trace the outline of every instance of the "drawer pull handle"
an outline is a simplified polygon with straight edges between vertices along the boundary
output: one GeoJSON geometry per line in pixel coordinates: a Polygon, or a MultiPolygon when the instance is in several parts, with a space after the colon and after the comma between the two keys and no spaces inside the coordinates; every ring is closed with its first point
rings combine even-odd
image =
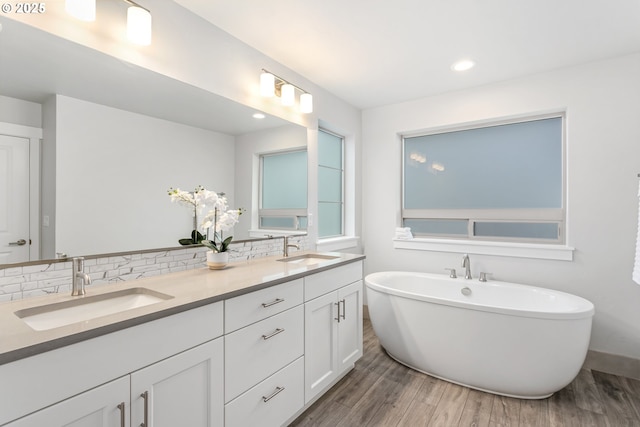
{"type": "Polygon", "coordinates": [[[122,402],[116,406],[119,409],[120,413],[120,425],[121,427],[125,427],[125,404],[126,403],[122,402]]]}
{"type": "Polygon", "coordinates": [[[263,396],[262,398],[265,403],[267,402],[286,389],[284,388],[286,387],[276,387],[275,391],[270,395],[268,396],[263,396]]]}
{"type": "Polygon", "coordinates": [[[277,328],[275,331],[270,334],[266,335],[262,335],[262,339],[265,340],[267,340],[285,331],[285,329],[281,328],[277,328]]]}
{"type": "Polygon", "coordinates": [[[269,307],[285,301],[284,299],[277,298],[273,301],[268,303],[263,303],[261,304],[263,308],[267,308],[269,307]]]}
{"type": "Polygon", "coordinates": [[[144,403],[144,412],[143,418],[144,420],[140,427],[149,427],[148,420],[148,390],[141,394],[142,399],[143,397],[144,403]]]}
{"type": "Polygon", "coordinates": [[[337,317],[333,319],[336,320],[340,323],[340,316],[341,318],[340,311],[340,302],[338,302],[333,304],[337,306],[337,317]]]}
{"type": "Polygon", "coordinates": [[[347,300],[343,299],[338,302],[342,302],[342,314],[340,315],[339,313],[339,317],[341,316],[343,320],[347,319],[346,318],[346,301],[347,300]]]}

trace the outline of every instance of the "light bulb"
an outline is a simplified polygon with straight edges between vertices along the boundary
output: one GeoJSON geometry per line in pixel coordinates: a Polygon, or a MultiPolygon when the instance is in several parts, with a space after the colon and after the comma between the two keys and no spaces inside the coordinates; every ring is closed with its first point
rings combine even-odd
{"type": "Polygon", "coordinates": [[[313,98],[311,94],[307,93],[303,93],[300,97],[300,112],[303,113],[311,113],[313,110],[313,98]]]}
{"type": "Polygon", "coordinates": [[[451,66],[452,70],[460,72],[462,71],[466,71],[474,67],[475,63],[471,60],[465,59],[466,60],[461,60],[455,63],[451,66]]]}
{"type": "Polygon", "coordinates": [[[150,45],[151,41],[152,25],[150,12],[140,7],[132,6],[127,9],[127,37],[132,42],[141,45],[150,45]]]}
{"type": "Polygon", "coordinates": [[[295,101],[295,89],[293,85],[287,83],[281,86],[281,102],[283,106],[290,106],[294,105],[295,101]]]}
{"type": "Polygon", "coordinates": [[[266,97],[271,97],[275,96],[275,78],[273,74],[267,72],[263,72],[260,76],[260,92],[261,96],[266,97]]]}
{"type": "Polygon", "coordinates": [[[95,21],[96,17],[96,0],[65,0],[65,9],[67,13],[76,18],[85,21],[95,21]]]}

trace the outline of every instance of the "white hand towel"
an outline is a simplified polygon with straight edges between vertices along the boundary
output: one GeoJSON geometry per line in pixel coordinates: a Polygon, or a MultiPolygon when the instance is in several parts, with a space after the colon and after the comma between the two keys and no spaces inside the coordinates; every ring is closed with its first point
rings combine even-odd
{"type": "Polygon", "coordinates": [[[640,186],[639,188],[638,194],[639,200],[638,226],[636,246],[636,250],[634,267],[632,277],[634,281],[638,284],[640,284],[640,186]]]}
{"type": "Polygon", "coordinates": [[[410,239],[414,238],[409,227],[406,227],[402,228],[396,228],[395,237],[395,239],[410,239]]]}

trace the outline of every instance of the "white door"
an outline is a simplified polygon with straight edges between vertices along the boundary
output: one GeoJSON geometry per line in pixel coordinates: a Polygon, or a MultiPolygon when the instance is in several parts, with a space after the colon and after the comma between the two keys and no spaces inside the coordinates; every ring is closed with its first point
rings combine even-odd
{"type": "Polygon", "coordinates": [[[7,425],[7,427],[40,427],[44,426],[61,427],[129,427],[129,377],[126,376],[41,410],[7,425]]]}
{"type": "Polygon", "coordinates": [[[29,219],[29,139],[5,135],[0,135],[0,264],[29,261],[29,246],[30,242],[29,219]]]}
{"type": "Polygon", "coordinates": [[[352,365],[362,356],[363,346],[363,340],[362,331],[363,325],[362,321],[363,317],[362,312],[362,280],[344,287],[338,290],[338,301],[340,305],[340,322],[338,326],[338,332],[339,342],[338,346],[339,354],[339,370],[342,372],[352,365]]]}
{"type": "Polygon", "coordinates": [[[337,292],[332,292],[305,303],[305,404],[309,401],[335,379],[338,374],[338,364],[337,351],[338,341],[337,334],[338,330],[337,313],[337,292]]]}
{"type": "Polygon", "coordinates": [[[223,338],[219,338],[164,360],[131,374],[131,426],[158,427],[174,427],[178,426],[201,427],[213,427],[222,426],[224,421],[223,338]]]}

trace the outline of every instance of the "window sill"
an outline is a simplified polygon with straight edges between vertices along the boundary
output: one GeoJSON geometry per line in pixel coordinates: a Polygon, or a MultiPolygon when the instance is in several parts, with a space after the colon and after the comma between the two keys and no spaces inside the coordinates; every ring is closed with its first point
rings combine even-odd
{"type": "Polygon", "coordinates": [[[562,245],[538,244],[525,243],[495,242],[443,239],[414,238],[405,240],[397,239],[393,240],[394,249],[404,249],[430,251],[463,253],[512,257],[543,259],[569,261],[573,261],[573,253],[575,249],[571,247],[562,245]]]}
{"type": "Polygon", "coordinates": [[[359,237],[355,236],[342,236],[340,237],[323,239],[316,242],[316,247],[318,251],[329,252],[343,250],[357,247],[359,242],[359,237]]]}

